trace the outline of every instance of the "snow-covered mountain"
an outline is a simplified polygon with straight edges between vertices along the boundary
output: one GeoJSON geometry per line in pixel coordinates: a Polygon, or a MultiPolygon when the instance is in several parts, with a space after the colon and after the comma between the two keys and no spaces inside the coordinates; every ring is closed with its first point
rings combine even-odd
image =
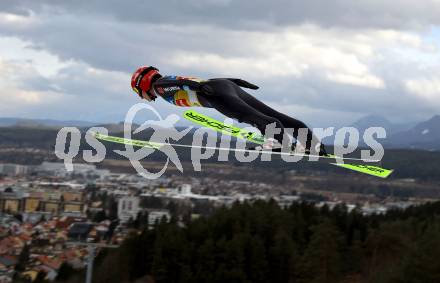
{"type": "MultiPolygon", "coordinates": [[[[418,123],[397,124],[391,122],[382,116],[374,115],[371,115],[361,118],[350,126],[357,128],[361,134],[369,127],[382,127],[386,129],[387,137],[385,140],[379,140],[385,148],[403,148],[412,149],[435,150],[440,150],[440,115],[436,115],[429,119],[429,120],[418,123]]],[[[328,139],[323,142],[331,145],[332,141],[328,139]]],[[[360,142],[361,146],[364,143],[360,142]]]]}
{"type": "Polygon", "coordinates": [[[372,127],[381,127],[385,128],[388,137],[391,135],[401,131],[408,130],[415,126],[415,123],[399,124],[390,122],[389,120],[384,117],[377,115],[369,115],[360,119],[351,125],[351,127],[354,127],[358,129],[360,133],[363,133],[367,128],[372,127]]]}
{"type": "Polygon", "coordinates": [[[440,150],[440,115],[437,115],[424,122],[422,122],[410,129],[405,131],[401,131],[391,135],[386,144],[390,147],[409,148],[413,148],[429,150],[440,150]]]}

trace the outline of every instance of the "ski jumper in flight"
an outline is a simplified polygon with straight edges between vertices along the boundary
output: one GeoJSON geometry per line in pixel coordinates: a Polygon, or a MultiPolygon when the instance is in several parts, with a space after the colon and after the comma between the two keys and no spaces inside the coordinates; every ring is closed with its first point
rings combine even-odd
{"type": "Polygon", "coordinates": [[[327,155],[323,144],[320,144],[318,139],[314,136],[312,130],[306,126],[303,122],[279,112],[268,106],[245,91],[241,88],[246,88],[255,90],[259,87],[242,79],[228,78],[217,78],[206,80],[202,80],[197,78],[174,76],[162,76],[157,68],[151,67],[141,67],[133,73],[131,81],[131,87],[141,98],[149,101],[153,101],[159,96],[168,102],[180,107],[195,107],[193,106],[213,108],[226,116],[251,125],[259,129],[262,134],[266,134],[266,126],[275,123],[276,128],[282,129],[272,137],[281,144],[284,136],[284,128],[295,128],[293,135],[295,141],[292,147],[292,151],[295,147],[299,129],[306,129],[307,133],[307,139],[304,145],[306,153],[309,153],[315,149],[319,155],[327,155]],[[312,141],[316,141],[317,145],[312,145],[312,141]]]}

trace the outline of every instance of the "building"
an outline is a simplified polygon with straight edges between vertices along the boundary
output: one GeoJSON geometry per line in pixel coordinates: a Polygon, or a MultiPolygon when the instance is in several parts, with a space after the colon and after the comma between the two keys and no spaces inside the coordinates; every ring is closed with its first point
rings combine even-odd
{"type": "Polygon", "coordinates": [[[187,195],[191,195],[191,188],[192,188],[190,184],[185,184],[181,185],[181,186],[178,191],[180,194],[187,195]]]}
{"type": "Polygon", "coordinates": [[[45,201],[43,205],[43,211],[52,213],[53,214],[57,215],[60,211],[60,203],[57,201],[45,201]]]}
{"type": "Polygon", "coordinates": [[[77,202],[82,201],[83,196],[82,193],[82,192],[69,191],[66,191],[62,192],[62,197],[65,202],[77,202]]]}
{"type": "Polygon", "coordinates": [[[171,217],[171,216],[168,210],[150,210],[148,213],[148,226],[150,227],[154,226],[156,222],[160,222],[163,218],[164,219],[167,221],[169,221],[171,217]]]}
{"type": "Polygon", "coordinates": [[[2,192],[0,194],[0,210],[4,212],[15,213],[19,212],[22,208],[22,200],[24,195],[21,189],[19,188],[7,188],[2,192]]]}
{"type": "Polygon", "coordinates": [[[28,171],[28,166],[21,165],[15,164],[0,164],[0,174],[2,174],[12,176],[23,175],[27,173],[28,171]]]}
{"type": "Polygon", "coordinates": [[[40,206],[40,199],[38,198],[26,198],[24,202],[25,202],[24,208],[24,212],[28,213],[33,212],[35,212],[39,210],[40,206]]]}
{"type": "Polygon", "coordinates": [[[118,219],[123,223],[124,223],[128,222],[130,218],[134,220],[137,218],[138,213],[140,209],[139,205],[140,201],[139,197],[131,196],[124,196],[119,199],[118,204],[118,219]]]}
{"type": "Polygon", "coordinates": [[[103,170],[97,169],[95,165],[87,164],[78,164],[80,163],[73,164],[73,171],[71,172],[66,170],[64,163],[44,162],[37,168],[37,172],[48,174],[54,176],[62,177],[75,176],[81,176],[86,178],[97,179],[104,179],[110,177],[110,170],[103,170]]]}
{"type": "Polygon", "coordinates": [[[26,213],[47,212],[53,215],[65,214],[79,216],[82,214],[84,206],[84,201],[83,192],[80,190],[71,189],[67,185],[66,189],[57,188],[52,186],[43,190],[39,185],[38,188],[24,189],[20,187],[11,187],[5,188],[3,192],[0,192],[0,212],[17,213],[21,212],[26,213]]]}
{"type": "Polygon", "coordinates": [[[294,203],[300,201],[300,197],[296,195],[282,195],[277,198],[274,199],[276,199],[279,206],[283,208],[287,208],[293,204],[294,203]]]}
{"type": "Polygon", "coordinates": [[[63,210],[64,212],[75,213],[80,213],[82,210],[82,203],[74,202],[70,202],[68,203],[64,203],[64,207],[63,210]]]}

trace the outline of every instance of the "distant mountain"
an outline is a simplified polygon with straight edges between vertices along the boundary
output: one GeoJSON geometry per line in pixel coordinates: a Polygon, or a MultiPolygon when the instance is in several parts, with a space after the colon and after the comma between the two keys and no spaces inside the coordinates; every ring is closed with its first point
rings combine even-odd
{"type": "MultiPolygon", "coordinates": [[[[110,133],[120,133],[124,132],[124,122],[119,122],[121,123],[116,123],[100,124],[95,126],[100,127],[106,128],[109,132],[110,133]]],[[[132,130],[136,129],[140,125],[134,124],[131,125],[132,130]]]]}
{"type": "MultiPolygon", "coordinates": [[[[360,135],[360,146],[365,146],[362,140],[362,136],[365,130],[370,127],[384,127],[387,133],[387,138],[384,140],[379,140],[382,145],[386,148],[413,149],[432,150],[440,150],[440,115],[437,115],[426,121],[418,123],[411,123],[401,124],[393,123],[381,116],[377,115],[369,115],[360,119],[350,126],[359,129],[360,135]]],[[[324,144],[333,144],[335,138],[329,137],[323,140],[324,144]]]]}
{"type": "Polygon", "coordinates": [[[90,127],[95,125],[99,123],[85,121],[67,120],[67,121],[48,119],[36,119],[14,118],[0,118],[0,127],[29,127],[34,128],[45,127],[56,128],[72,126],[81,127],[90,127]]]}
{"type": "MultiPolygon", "coordinates": [[[[124,131],[124,122],[118,122],[120,123],[104,124],[100,124],[95,126],[98,127],[103,127],[107,129],[109,133],[114,134],[122,134],[121,136],[123,135],[124,131]]],[[[169,131],[168,129],[163,127],[157,126],[152,126],[149,128],[145,129],[140,133],[146,133],[150,135],[154,132],[153,128],[158,128],[165,132],[169,131]]],[[[132,132],[139,128],[140,126],[139,124],[133,123],[132,125],[131,123],[131,128],[132,132]]],[[[175,127],[178,131],[182,131],[187,129],[187,127],[186,127],[179,126],[175,127]]],[[[193,128],[190,132],[190,133],[194,133],[198,128],[193,128]]]]}
{"type": "Polygon", "coordinates": [[[410,148],[430,150],[440,150],[440,115],[437,115],[424,122],[418,124],[412,128],[408,130],[399,132],[391,135],[387,142],[388,147],[399,148],[410,148]]]}
{"type": "MultiPolygon", "coordinates": [[[[381,116],[375,115],[370,115],[360,119],[351,125],[359,130],[361,134],[369,127],[384,127],[387,132],[387,139],[380,142],[387,148],[401,148],[412,149],[435,150],[440,150],[440,115],[437,115],[426,121],[417,124],[413,123],[403,124],[399,124],[393,123],[381,116]]],[[[110,133],[121,133],[125,130],[123,122],[119,123],[115,123],[103,124],[85,121],[66,120],[68,121],[45,119],[34,119],[12,118],[0,118],[0,127],[20,128],[39,129],[58,129],[62,127],[71,126],[87,129],[93,126],[101,126],[107,128],[110,133]]],[[[329,137],[323,140],[324,144],[332,145],[334,141],[334,137],[329,137]]],[[[147,135],[144,139],[151,135],[152,131],[147,129],[144,131],[147,135]]],[[[132,124],[132,131],[140,126],[137,124],[132,124]]],[[[179,131],[186,129],[178,127],[179,131]]],[[[195,132],[195,128],[190,132],[195,132]]]]}
{"type": "Polygon", "coordinates": [[[360,119],[351,125],[351,126],[357,128],[361,134],[362,133],[368,128],[371,127],[381,127],[385,128],[388,137],[391,135],[396,133],[402,131],[410,129],[416,125],[416,123],[411,123],[401,124],[393,123],[386,119],[385,117],[377,115],[369,115],[360,119]]]}
{"type": "MultiPolygon", "coordinates": [[[[359,131],[360,135],[360,139],[359,144],[361,146],[365,146],[365,143],[363,141],[363,134],[365,130],[371,127],[382,127],[386,130],[387,136],[387,140],[394,134],[411,128],[417,124],[415,123],[399,124],[390,122],[389,120],[382,116],[378,115],[368,115],[358,120],[349,126],[355,128],[359,131]]],[[[329,145],[334,144],[335,140],[335,136],[330,136],[332,137],[327,137],[322,140],[324,144],[328,144],[329,145]]]]}

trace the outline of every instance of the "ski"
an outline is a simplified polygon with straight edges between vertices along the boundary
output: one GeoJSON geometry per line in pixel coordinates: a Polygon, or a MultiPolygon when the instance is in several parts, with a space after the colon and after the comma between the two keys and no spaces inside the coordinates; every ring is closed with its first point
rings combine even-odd
{"type": "Polygon", "coordinates": [[[184,117],[188,120],[194,122],[198,124],[215,130],[224,134],[247,140],[254,143],[259,144],[263,144],[265,140],[264,136],[258,133],[247,131],[238,127],[232,125],[228,125],[222,122],[207,116],[199,113],[193,110],[188,110],[184,112],[184,117]]]}
{"type": "Polygon", "coordinates": [[[234,152],[243,152],[250,153],[267,154],[279,156],[295,156],[299,157],[298,161],[305,157],[309,158],[310,161],[317,161],[324,162],[332,164],[338,160],[342,160],[347,161],[351,163],[356,164],[363,162],[363,159],[351,158],[342,158],[334,156],[322,156],[306,154],[286,152],[278,152],[266,150],[257,150],[241,148],[235,148],[203,146],[192,145],[160,142],[145,141],[112,136],[107,135],[95,132],[92,132],[92,135],[99,140],[106,141],[114,143],[130,145],[140,147],[145,147],[158,150],[167,145],[172,147],[189,148],[195,148],[207,150],[227,151],[234,152]]]}
{"type": "Polygon", "coordinates": [[[92,135],[96,138],[103,141],[106,141],[114,143],[122,144],[131,145],[139,147],[146,147],[154,149],[159,149],[165,144],[146,141],[138,140],[122,138],[123,137],[111,136],[95,132],[92,132],[92,135]]]}
{"type": "MultiPolygon", "coordinates": [[[[196,123],[205,127],[207,127],[222,133],[249,141],[258,144],[263,144],[265,139],[262,135],[254,132],[250,132],[235,126],[231,125],[227,125],[222,122],[193,110],[188,110],[184,112],[184,117],[188,120],[196,123]]],[[[329,163],[334,165],[351,170],[370,175],[382,178],[387,178],[394,170],[382,168],[378,166],[365,164],[366,163],[359,163],[359,161],[363,162],[363,159],[343,158],[337,157],[333,155],[326,156],[322,156],[319,158],[330,158],[338,160],[350,160],[357,161],[349,164],[336,162],[337,163],[329,163]]]]}

